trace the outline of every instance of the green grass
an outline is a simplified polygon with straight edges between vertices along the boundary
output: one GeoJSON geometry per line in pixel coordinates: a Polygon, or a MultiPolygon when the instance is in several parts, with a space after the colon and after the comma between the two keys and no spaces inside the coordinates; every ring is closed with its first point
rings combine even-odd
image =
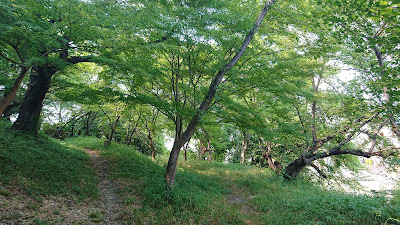
{"type": "MultiPolygon", "coordinates": [[[[121,218],[122,224],[400,224],[400,192],[394,192],[394,198],[389,200],[384,197],[359,196],[333,191],[329,191],[317,186],[305,179],[294,181],[287,181],[268,170],[250,166],[214,162],[210,165],[205,161],[192,160],[188,161],[180,160],[177,172],[175,189],[172,193],[164,188],[164,179],[167,156],[162,157],[156,161],[152,161],[150,157],[141,154],[133,148],[113,143],[105,148],[102,141],[95,138],[73,138],[62,142],[40,135],[36,137],[9,129],[9,123],[4,125],[0,130],[0,195],[7,197],[14,194],[12,188],[21,189],[32,195],[38,196],[32,204],[28,204],[29,210],[36,210],[40,204],[40,196],[59,195],[75,196],[79,198],[96,197],[98,179],[90,166],[89,156],[84,152],[85,148],[97,150],[108,161],[113,178],[117,178],[122,185],[121,195],[125,203],[121,218]]],[[[103,218],[102,212],[92,212],[88,218],[93,222],[101,222],[103,218]]],[[[45,222],[37,220],[35,224],[45,224],[45,222]]],[[[61,213],[55,210],[51,213],[56,215],[61,213]]]]}
{"type": "MultiPolygon", "coordinates": [[[[7,187],[21,189],[31,195],[40,195],[44,196],[51,195],[58,195],[73,196],[81,199],[97,196],[97,190],[96,186],[98,181],[94,172],[90,167],[90,159],[88,155],[79,149],[69,148],[63,145],[58,141],[42,135],[34,136],[18,131],[10,130],[10,124],[0,121],[0,183],[7,187]]],[[[0,194],[5,195],[10,195],[7,191],[1,189],[0,194]]]]}
{"type": "Polygon", "coordinates": [[[190,224],[207,223],[211,221],[221,224],[235,224],[241,221],[240,216],[236,209],[227,204],[224,204],[224,196],[227,192],[226,188],[214,178],[198,173],[194,173],[183,168],[179,168],[174,192],[166,191],[164,184],[165,167],[166,163],[165,158],[157,163],[152,161],[150,157],[142,155],[134,149],[126,146],[113,143],[106,148],[99,139],[91,138],[73,138],[65,141],[68,145],[100,150],[102,156],[108,159],[111,165],[113,176],[123,179],[127,185],[123,191],[128,197],[126,201],[127,204],[134,204],[136,199],[140,199],[143,208],[134,210],[130,212],[125,212],[125,220],[131,221],[134,224],[148,223],[153,224],[190,224]]]}
{"type": "Polygon", "coordinates": [[[142,208],[133,207],[124,213],[124,219],[134,224],[245,224],[250,222],[254,224],[399,224],[400,210],[400,196],[395,194],[395,198],[390,201],[382,197],[357,196],[340,192],[325,190],[304,179],[293,181],[287,181],[275,175],[268,170],[234,164],[212,163],[194,160],[186,162],[180,159],[174,192],[165,191],[164,184],[164,176],[167,157],[163,157],[156,162],[151,161],[150,157],[138,153],[135,149],[113,143],[105,148],[100,140],[93,138],[78,138],[65,141],[70,145],[85,148],[98,149],[104,157],[110,161],[114,177],[123,180],[126,186],[123,192],[126,197],[126,204],[133,205],[137,202],[141,202],[142,208]],[[244,200],[240,203],[236,203],[229,200],[232,196],[238,196],[244,200]]]}

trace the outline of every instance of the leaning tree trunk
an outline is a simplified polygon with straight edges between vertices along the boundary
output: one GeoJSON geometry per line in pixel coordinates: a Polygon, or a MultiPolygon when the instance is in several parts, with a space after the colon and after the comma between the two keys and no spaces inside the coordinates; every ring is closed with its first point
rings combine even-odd
{"type": "Polygon", "coordinates": [[[288,165],[285,169],[285,175],[284,173],[285,178],[290,179],[295,179],[302,169],[306,166],[307,166],[306,161],[304,158],[298,158],[288,165]]]}
{"type": "Polygon", "coordinates": [[[19,75],[15,81],[12,88],[11,89],[4,98],[0,99],[0,116],[2,116],[7,108],[15,97],[17,93],[17,91],[23,80],[25,76],[29,69],[25,67],[21,67],[21,71],[20,71],[19,75]]]}
{"type": "Polygon", "coordinates": [[[224,66],[216,75],[211,83],[207,94],[205,98],[196,112],[182,136],[178,138],[175,138],[174,144],[171,151],[168,163],[166,170],[166,178],[165,176],[166,187],[168,190],[172,190],[175,182],[176,168],[179,154],[182,147],[190,138],[193,134],[196,128],[199,123],[201,118],[205,113],[208,109],[216,93],[218,87],[222,80],[224,76],[238,61],[241,57],[245,51],[251,40],[252,40],[262,21],[265,16],[276,0],[269,0],[266,4],[253,26],[244,40],[240,48],[228,64],[224,66]]]}
{"type": "Polygon", "coordinates": [[[56,68],[49,65],[50,64],[46,64],[42,66],[37,66],[33,68],[33,72],[30,78],[30,83],[24,99],[19,110],[19,114],[17,119],[13,125],[13,129],[26,131],[32,133],[37,133],[39,129],[40,114],[43,106],[43,101],[47,92],[50,88],[52,75],[53,75],[57,72],[56,68]]]}

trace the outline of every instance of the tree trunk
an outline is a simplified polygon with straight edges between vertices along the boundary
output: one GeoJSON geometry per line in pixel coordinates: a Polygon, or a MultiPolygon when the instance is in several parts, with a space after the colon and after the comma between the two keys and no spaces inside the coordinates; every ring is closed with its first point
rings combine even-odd
{"type": "Polygon", "coordinates": [[[90,127],[90,122],[92,111],[89,111],[89,112],[86,119],[85,124],[85,131],[84,136],[88,136],[89,135],[90,127]]]}
{"type": "Polygon", "coordinates": [[[148,131],[148,136],[150,147],[152,151],[151,153],[152,159],[153,160],[157,159],[156,158],[156,148],[154,142],[154,140],[151,133],[151,130],[148,131]]]}
{"type": "Polygon", "coordinates": [[[110,127],[111,131],[110,134],[107,139],[108,140],[104,142],[105,147],[106,146],[110,145],[114,136],[119,120],[121,116],[119,115],[117,115],[116,119],[112,125],[110,123],[110,127]]]}
{"type": "Polygon", "coordinates": [[[185,140],[183,139],[177,139],[179,140],[175,140],[171,151],[168,163],[166,170],[166,179],[165,177],[166,184],[166,188],[169,190],[173,190],[173,188],[175,180],[176,171],[178,159],[181,147],[185,144],[185,140]]]}
{"type": "Polygon", "coordinates": [[[43,106],[43,102],[44,98],[50,87],[52,75],[54,75],[58,70],[57,68],[53,67],[48,64],[41,66],[37,66],[33,68],[33,72],[30,77],[30,84],[24,98],[23,102],[20,107],[19,114],[17,119],[13,125],[13,129],[26,131],[32,133],[37,133],[39,129],[40,114],[43,106]]]}
{"type": "Polygon", "coordinates": [[[248,132],[244,132],[243,134],[242,141],[241,156],[240,163],[243,164],[245,163],[246,157],[246,152],[248,148],[248,141],[250,137],[250,133],[248,132]]]}
{"type": "Polygon", "coordinates": [[[226,73],[236,64],[243,54],[250,42],[253,38],[261,23],[266,14],[274,3],[276,0],[269,0],[266,4],[253,26],[253,27],[249,32],[238,51],[228,64],[223,67],[216,75],[210,85],[209,90],[205,98],[198,109],[196,113],[192,118],[188,126],[184,132],[181,137],[175,139],[173,147],[171,151],[168,163],[166,170],[166,176],[165,180],[167,189],[172,190],[174,185],[177,163],[179,154],[182,147],[190,138],[193,134],[196,128],[200,121],[201,117],[208,109],[216,93],[217,89],[223,78],[226,73]]]}
{"type": "Polygon", "coordinates": [[[290,179],[295,179],[299,173],[307,164],[306,165],[306,160],[303,158],[298,158],[288,165],[285,169],[285,175],[284,173],[285,178],[290,179]]]}
{"type": "Polygon", "coordinates": [[[28,68],[24,67],[21,67],[21,71],[20,71],[19,75],[15,81],[13,86],[10,91],[3,99],[0,99],[0,115],[1,117],[4,113],[8,105],[10,105],[10,104],[15,97],[17,93],[17,91],[23,80],[25,76],[28,71],[28,68]]]}
{"type": "Polygon", "coordinates": [[[211,148],[209,139],[207,139],[207,144],[208,158],[209,163],[210,165],[212,160],[211,155],[211,148]]]}
{"type": "Polygon", "coordinates": [[[200,147],[198,151],[198,159],[201,160],[205,160],[205,154],[207,150],[207,148],[204,144],[204,141],[200,139],[200,147]]]}
{"type": "MultiPolygon", "coordinates": [[[[284,176],[288,179],[295,179],[301,170],[306,166],[311,165],[313,161],[320,159],[337,155],[341,155],[348,154],[365,157],[368,158],[372,156],[374,156],[387,157],[384,155],[384,151],[372,152],[366,152],[358,150],[350,149],[343,148],[340,143],[338,146],[333,148],[328,151],[325,151],[321,153],[315,154],[308,154],[295,160],[286,167],[284,176]]],[[[389,155],[392,153],[388,153],[389,155]]]]}

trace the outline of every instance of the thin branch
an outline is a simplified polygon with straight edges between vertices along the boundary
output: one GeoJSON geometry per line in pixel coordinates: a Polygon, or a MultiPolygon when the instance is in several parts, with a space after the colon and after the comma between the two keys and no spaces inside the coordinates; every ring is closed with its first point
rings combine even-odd
{"type": "Polygon", "coordinates": [[[0,56],[13,63],[17,65],[21,66],[23,65],[19,63],[6,56],[2,53],[0,51],[0,56]]]}

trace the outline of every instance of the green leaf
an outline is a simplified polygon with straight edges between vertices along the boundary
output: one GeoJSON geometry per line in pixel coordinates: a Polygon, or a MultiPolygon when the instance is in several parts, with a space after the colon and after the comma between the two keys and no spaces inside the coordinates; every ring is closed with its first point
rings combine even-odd
{"type": "Polygon", "coordinates": [[[388,2],[386,1],[380,1],[379,0],[378,5],[385,6],[389,5],[388,4],[388,2]]]}

